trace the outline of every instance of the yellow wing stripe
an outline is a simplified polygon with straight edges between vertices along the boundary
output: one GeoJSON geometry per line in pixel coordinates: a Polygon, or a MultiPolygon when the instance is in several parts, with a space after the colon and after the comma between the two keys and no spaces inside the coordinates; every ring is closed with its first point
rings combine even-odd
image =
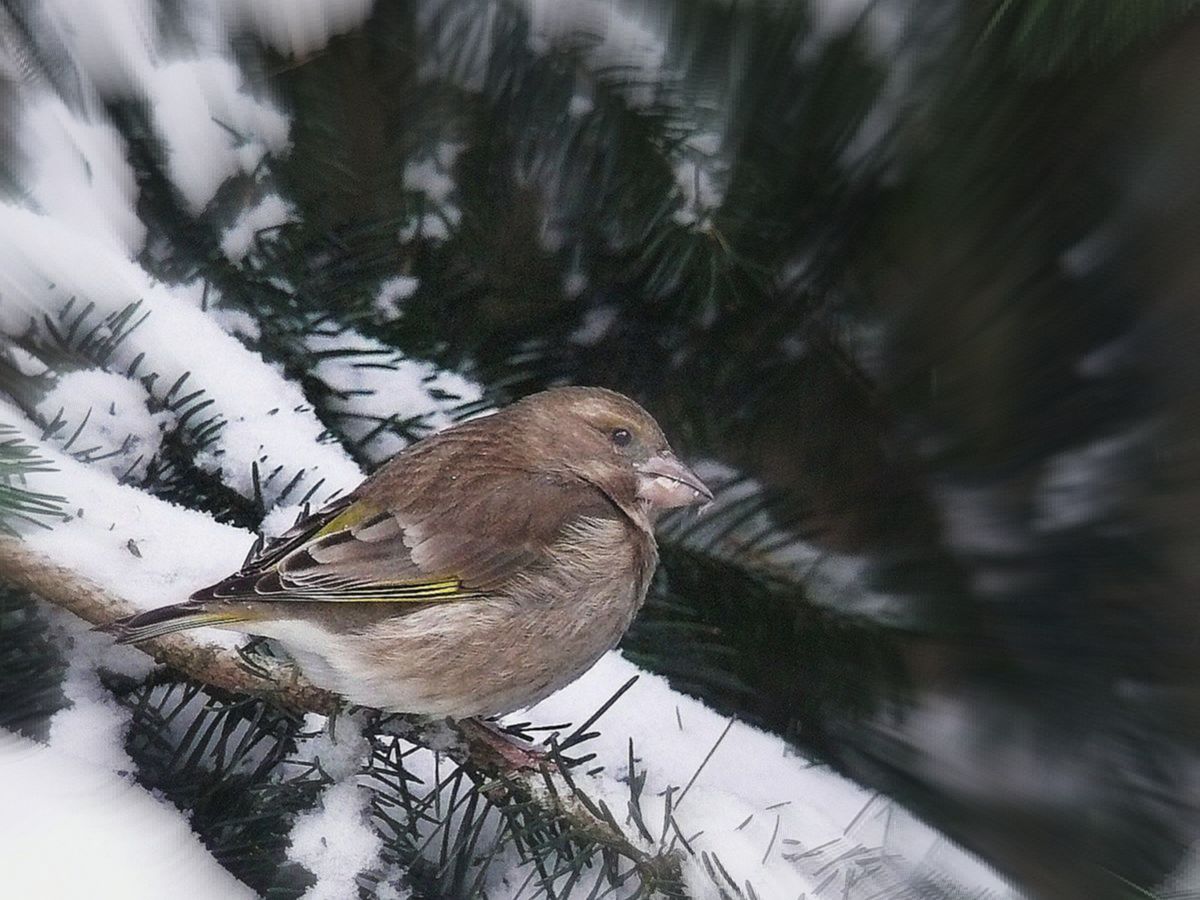
{"type": "Polygon", "coordinates": [[[344,511],[336,516],[314,534],[314,539],[349,529],[363,521],[377,514],[377,510],[369,504],[362,501],[354,502],[344,511]]]}
{"type": "Polygon", "coordinates": [[[352,590],[341,596],[332,596],[325,599],[341,602],[377,602],[381,603],[408,602],[425,602],[458,597],[463,595],[461,582],[456,579],[435,582],[417,583],[380,584],[371,586],[371,594],[355,594],[352,590]]]}
{"type": "Polygon", "coordinates": [[[396,596],[401,597],[423,598],[454,595],[461,592],[461,582],[457,579],[445,580],[445,581],[403,585],[396,585],[397,592],[396,596]]]}

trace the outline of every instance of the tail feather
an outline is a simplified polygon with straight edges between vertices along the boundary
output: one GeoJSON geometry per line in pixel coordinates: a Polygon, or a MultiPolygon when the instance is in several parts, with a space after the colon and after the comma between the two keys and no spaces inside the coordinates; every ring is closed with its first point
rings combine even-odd
{"type": "Polygon", "coordinates": [[[212,610],[193,602],[184,603],[158,608],[119,619],[104,626],[100,629],[113,634],[118,644],[131,644],[202,626],[230,624],[248,620],[252,617],[241,610],[212,610]]]}

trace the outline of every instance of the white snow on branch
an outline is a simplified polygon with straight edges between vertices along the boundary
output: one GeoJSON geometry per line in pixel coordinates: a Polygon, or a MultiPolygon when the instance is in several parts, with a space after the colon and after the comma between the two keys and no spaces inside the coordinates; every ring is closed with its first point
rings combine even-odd
{"type": "Polygon", "coordinates": [[[248,29],[268,44],[285,55],[303,57],[322,49],[332,37],[353,30],[365,21],[374,7],[374,0],[288,0],[287,4],[274,0],[218,0],[217,4],[224,18],[224,26],[231,30],[248,29]]]}
{"type": "Polygon", "coordinates": [[[0,865],[3,869],[6,897],[86,897],[102,900],[153,900],[176,895],[184,883],[193,896],[249,900],[256,895],[215,861],[175,808],[132,783],[67,752],[42,745],[0,730],[0,791],[7,809],[21,813],[0,816],[0,865]]]}
{"type": "Polygon", "coordinates": [[[356,877],[358,873],[378,864],[378,856],[383,844],[380,836],[368,823],[366,809],[367,794],[351,780],[334,784],[323,792],[317,808],[299,817],[292,828],[288,858],[302,865],[316,877],[316,884],[303,895],[306,900],[337,900],[358,896],[356,877]]]}
{"type": "Polygon", "coordinates": [[[721,155],[722,134],[712,131],[702,131],[689,136],[675,152],[674,171],[681,202],[673,214],[674,221],[684,225],[694,225],[702,222],[721,205],[724,197],[729,168],[728,163],[721,155]]]}
{"type": "Polygon", "coordinates": [[[423,195],[423,213],[400,230],[399,241],[406,243],[418,237],[428,241],[438,242],[446,240],[461,220],[461,210],[451,199],[456,187],[453,170],[457,158],[464,148],[461,142],[440,141],[428,155],[406,164],[403,176],[404,184],[407,189],[423,195]]]}
{"type": "Polygon", "coordinates": [[[99,240],[111,242],[131,256],[139,251],[145,239],[146,229],[134,210],[137,192],[133,172],[126,160],[126,146],[116,129],[103,121],[86,119],[71,112],[59,98],[42,94],[25,107],[19,128],[15,130],[27,169],[23,185],[40,210],[73,228],[99,240]]]}
{"type": "Polygon", "coordinates": [[[48,43],[52,39],[58,42],[84,83],[89,83],[103,95],[135,93],[151,74],[159,61],[156,12],[151,0],[110,0],[102,4],[81,0],[44,0],[32,9],[42,17],[34,20],[33,29],[39,38],[48,43]]]}
{"type": "Polygon", "coordinates": [[[258,464],[262,494],[268,507],[285,495],[294,501],[316,488],[315,500],[325,501],[337,486],[353,485],[362,474],[337,445],[320,440],[324,430],[299,389],[216,324],[212,318],[148,277],[143,270],[105,245],[49,219],[16,207],[0,205],[0,295],[0,332],[16,337],[31,330],[36,340],[52,344],[45,319],[62,324],[90,307],[89,321],[101,322],[140,300],[144,320],[117,344],[106,364],[112,371],[125,372],[137,365],[137,376],[156,375],[150,386],[152,396],[194,426],[205,420],[221,423],[219,440],[200,450],[195,462],[249,498],[255,493],[251,467],[258,464]]]}
{"type": "Polygon", "coordinates": [[[397,275],[381,281],[376,290],[373,305],[379,321],[390,321],[401,315],[403,311],[403,302],[415,293],[420,283],[416,276],[408,275],[397,275]]]}
{"type": "MultiPolygon", "coordinates": [[[[14,425],[30,443],[38,444],[38,455],[50,461],[53,471],[32,473],[25,478],[29,489],[64,496],[64,520],[52,522],[50,528],[29,527],[23,537],[32,549],[145,609],[182,601],[193,591],[213,582],[237,568],[255,537],[245,530],[217,523],[207,514],[177,506],[131,486],[119,484],[111,472],[99,466],[88,465],[56,450],[52,444],[39,443],[37,429],[13,406],[0,398],[0,421],[14,425]]],[[[220,643],[231,647],[236,641],[229,633],[205,629],[202,637],[221,635],[220,643]]]]}
{"type": "Polygon", "coordinates": [[[51,438],[60,445],[70,444],[70,452],[78,458],[100,462],[114,475],[136,481],[146,475],[148,465],[159,451],[162,435],[173,421],[173,416],[165,412],[152,413],[147,406],[149,396],[142,382],[117,374],[97,369],[69,372],[59,377],[54,388],[38,403],[38,411],[45,425],[56,424],[51,438]]]}
{"type": "Polygon", "coordinates": [[[666,26],[662,12],[647,4],[613,2],[609,0],[526,0],[529,14],[531,42],[535,50],[544,51],[555,45],[570,44],[582,47],[585,61],[593,71],[612,71],[620,74],[624,92],[631,103],[641,106],[650,104],[666,80],[666,45],[663,32],[666,26]]]}
{"type": "Polygon", "coordinates": [[[444,205],[455,188],[455,182],[451,174],[455,163],[464,148],[463,143],[443,141],[439,143],[432,154],[426,157],[409,163],[405,166],[403,180],[406,188],[424,193],[436,205],[444,205]]]}
{"type": "Polygon", "coordinates": [[[339,415],[338,428],[373,461],[381,461],[401,450],[409,442],[387,426],[402,423],[413,436],[421,437],[452,424],[448,412],[456,405],[479,400],[482,396],[482,387],[459,374],[441,369],[426,361],[408,359],[390,347],[349,329],[335,334],[316,334],[306,337],[306,344],[319,358],[310,373],[323,381],[333,393],[325,405],[339,415]]]}
{"type": "Polygon", "coordinates": [[[220,241],[222,252],[234,263],[240,262],[251,252],[256,242],[269,239],[271,230],[298,220],[297,211],[293,206],[276,193],[270,193],[263,197],[255,204],[244,209],[237,219],[223,234],[220,241]]]}
{"type": "MultiPolygon", "coordinates": [[[[894,804],[792,752],[784,740],[742,723],[733,723],[698,701],[672,690],[664,678],[641,671],[613,652],[576,682],[514,719],[554,722],[575,721],[607,700],[616,688],[636,674],[638,681],[598,722],[599,736],[583,746],[605,770],[593,779],[577,776],[581,788],[617,810],[628,809],[628,753],[632,738],[636,772],[647,776],[640,800],[644,819],[656,840],[662,832],[665,790],[673,787],[674,818],[695,852],[685,856],[685,875],[695,897],[717,896],[708,868],[714,855],[740,887],[750,882],[759,897],[843,897],[849,883],[854,885],[853,897],[886,896],[946,858],[954,861],[973,889],[991,889],[996,897],[1012,896],[1002,881],[974,859],[894,804]]],[[[668,827],[665,843],[669,845],[676,832],[668,827]]]]}
{"type": "MultiPolygon", "coordinates": [[[[36,8],[35,31],[38,41],[67,55],[76,72],[85,104],[98,109],[97,98],[120,97],[145,101],[155,136],[162,142],[168,174],[193,215],[202,212],[223,182],[232,175],[252,172],[267,153],[282,153],[288,146],[289,121],[274,106],[244,90],[242,75],[225,40],[193,43],[200,56],[183,56],[172,50],[167,29],[158,21],[159,9],[145,0],[114,0],[101,4],[80,0],[48,0],[36,8]]],[[[211,35],[223,32],[209,18],[216,10],[197,5],[190,10],[194,27],[211,35]]],[[[77,142],[83,155],[95,150],[84,135],[77,142]]]]}
{"type": "Polygon", "coordinates": [[[168,173],[193,214],[201,213],[227,178],[239,172],[251,173],[267,153],[280,153],[288,147],[288,120],[270,106],[240,91],[241,72],[231,61],[216,58],[182,60],[164,65],[145,84],[156,128],[166,145],[168,173]]]}

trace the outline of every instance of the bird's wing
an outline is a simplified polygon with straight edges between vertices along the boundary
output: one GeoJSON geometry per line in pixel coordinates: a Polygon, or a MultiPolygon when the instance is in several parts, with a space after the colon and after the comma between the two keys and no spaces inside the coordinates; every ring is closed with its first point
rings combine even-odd
{"type": "Polygon", "coordinates": [[[234,575],[193,595],[193,600],[430,603],[480,597],[543,562],[552,544],[569,524],[585,516],[619,517],[619,513],[599,491],[584,483],[549,480],[525,471],[475,471],[456,472],[453,480],[430,479],[413,481],[404,497],[386,488],[365,499],[359,493],[302,521],[234,575]]]}

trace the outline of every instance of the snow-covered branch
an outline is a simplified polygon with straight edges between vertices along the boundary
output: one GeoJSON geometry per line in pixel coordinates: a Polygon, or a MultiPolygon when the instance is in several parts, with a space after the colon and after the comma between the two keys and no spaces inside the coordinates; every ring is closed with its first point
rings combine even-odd
{"type": "MultiPolygon", "coordinates": [[[[386,724],[386,731],[419,746],[445,753],[461,765],[468,766],[493,780],[485,792],[494,803],[532,803],[588,840],[634,861],[636,865],[654,868],[656,880],[679,881],[679,865],[673,854],[651,856],[630,842],[612,816],[605,817],[571,782],[555,772],[561,763],[548,760],[543,771],[514,770],[476,727],[393,717],[386,724]]],[[[294,712],[336,716],[345,706],[339,697],[310,683],[293,667],[259,668],[247,665],[235,649],[199,642],[186,635],[174,634],[149,640],[138,646],[156,660],[207,686],[233,693],[264,697],[294,712]]],[[[49,558],[16,537],[0,536],[0,568],[5,580],[71,612],[97,627],[137,611],[139,606],[49,558]]]]}
{"type": "MultiPolygon", "coordinates": [[[[147,641],[139,647],[157,661],[209,686],[235,693],[267,695],[284,707],[300,712],[334,713],[340,705],[336,696],[309,683],[299,673],[293,673],[285,680],[272,680],[244,665],[236,651],[213,644],[199,642],[185,635],[173,634],[147,641]]],[[[45,600],[66,609],[94,626],[104,626],[118,618],[138,612],[137,605],[44,555],[19,538],[0,535],[0,571],[7,582],[25,588],[45,600]]]]}

